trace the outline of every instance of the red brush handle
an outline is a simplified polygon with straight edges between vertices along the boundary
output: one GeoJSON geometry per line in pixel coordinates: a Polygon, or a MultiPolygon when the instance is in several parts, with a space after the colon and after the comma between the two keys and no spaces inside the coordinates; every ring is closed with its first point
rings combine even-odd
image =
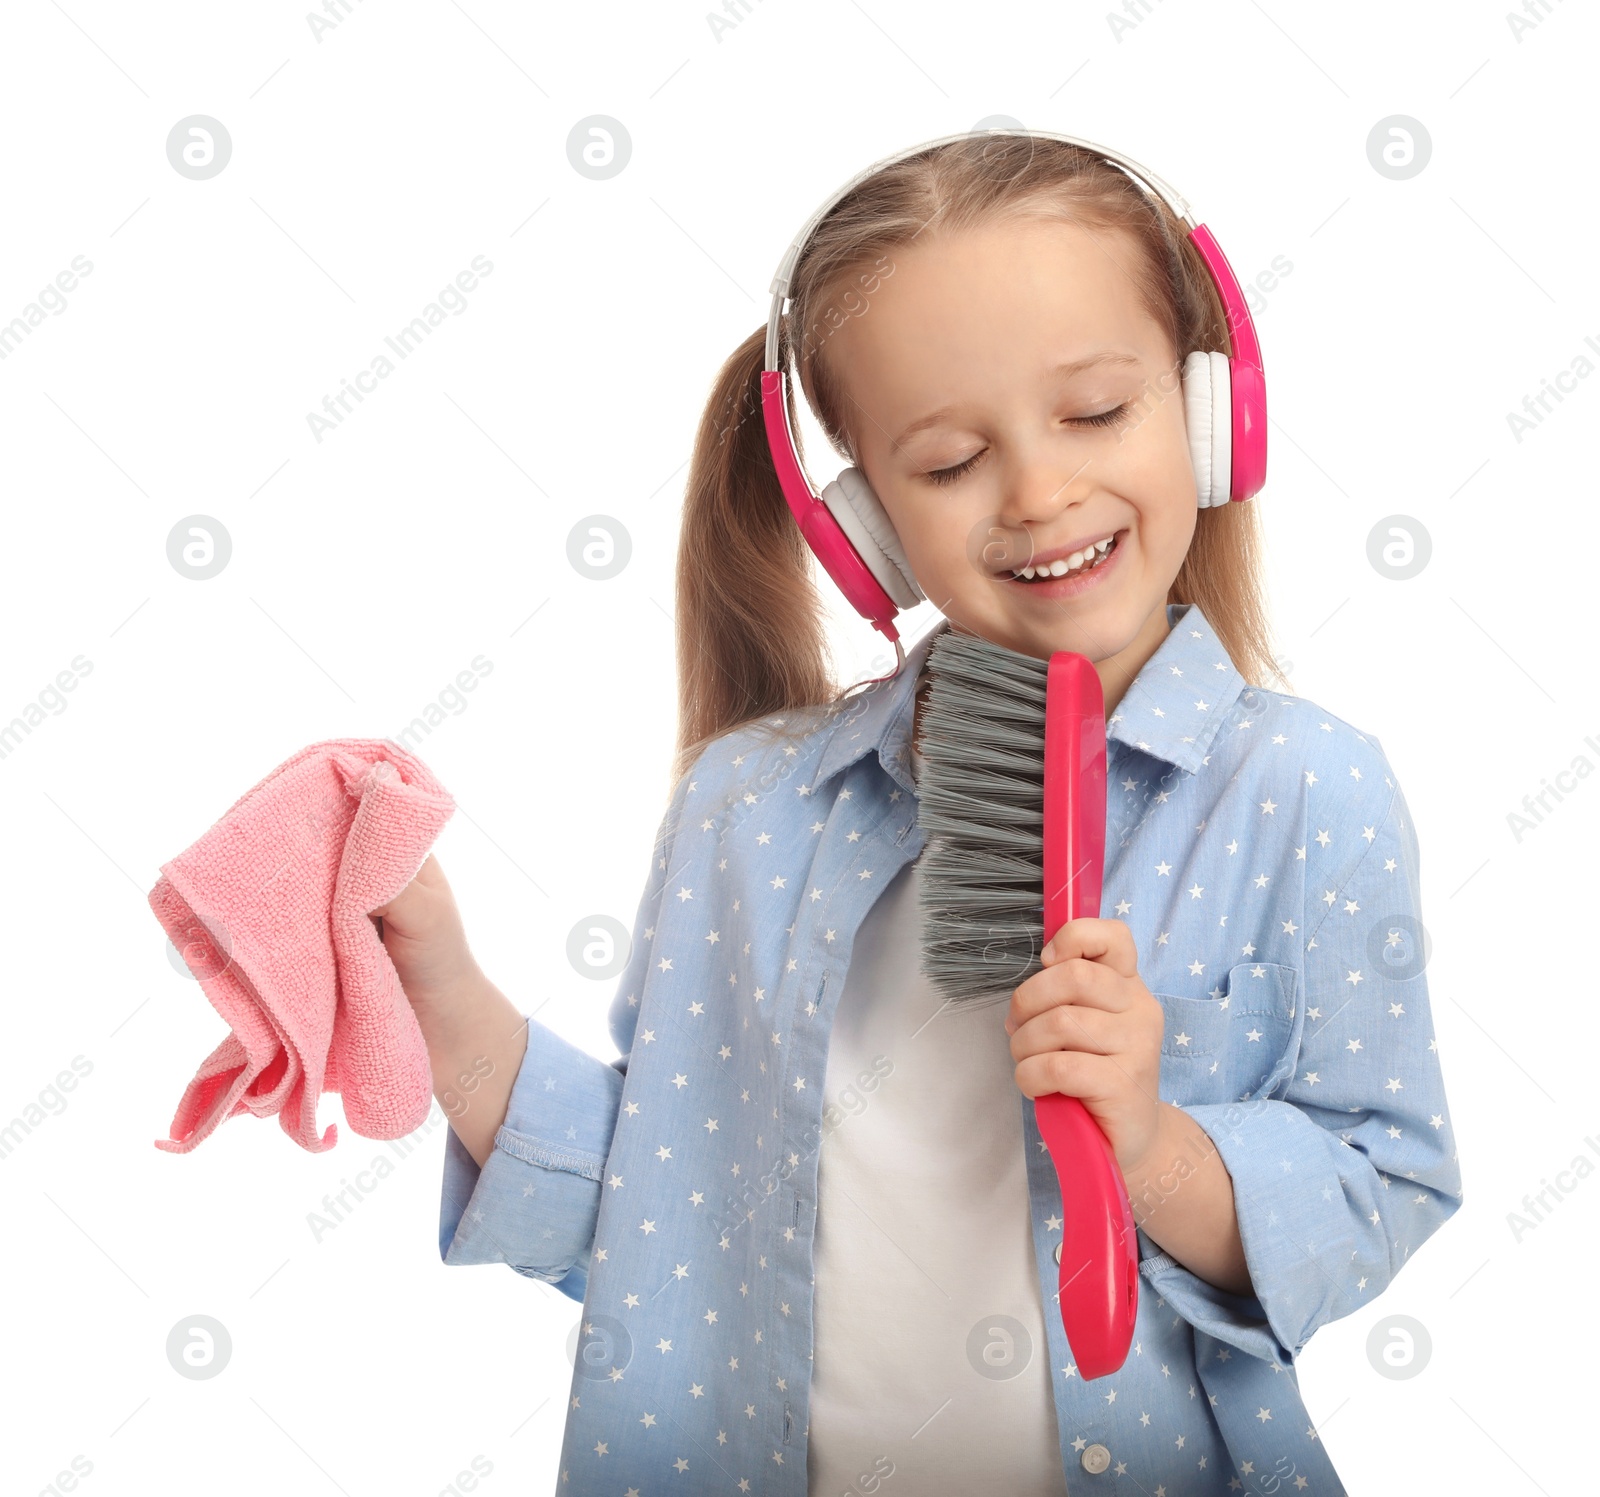
{"type": "MultiPolygon", "coordinates": [[[[1058,1093],[1035,1098],[1036,1119],[1059,1179],[1064,1218],[1059,1280],[1059,1310],[1080,1377],[1092,1380],[1122,1367],[1132,1341],[1138,1305],[1138,1244],[1128,1193],[1110,1142],[1081,1101],[1058,1093]]],[[[1106,738],[1103,689],[1093,663],[1081,654],[1060,650],[1049,660],[1046,697],[1043,853],[1043,929],[1046,942],[1070,919],[1100,915],[1106,814],[1106,738]]]]}

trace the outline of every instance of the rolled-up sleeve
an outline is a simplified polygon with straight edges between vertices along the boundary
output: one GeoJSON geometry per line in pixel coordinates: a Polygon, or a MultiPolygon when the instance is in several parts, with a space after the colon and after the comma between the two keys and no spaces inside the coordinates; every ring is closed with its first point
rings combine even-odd
{"type": "Polygon", "coordinates": [[[1303,1030],[1295,1069],[1268,1097],[1185,1107],[1213,1140],[1232,1178],[1238,1223],[1254,1294],[1240,1297],[1220,1290],[1157,1250],[1140,1266],[1155,1288],[1198,1330],[1285,1368],[1320,1326],[1373,1302],[1413,1253],[1462,1203],[1461,1179],[1434,1034],[1426,977],[1427,943],[1420,916],[1419,848],[1403,793],[1385,764],[1387,784],[1369,825],[1353,806],[1346,836],[1361,839],[1334,881],[1308,874],[1303,1030]]]}
{"type": "Polygon", "coordinates": [[[524,1276],[547,1282],[579,1303],[584,1299],[604,1173],[625,1084],[633,1024],[619,1021],[638,1001],[660,912],[672,841],[692,780],[681,778],[657,831],[650,874],[636,911],[628,957],[612,1003],[611,1031],[624,1052],[608,1064],[529,1017],[527,1048],[488,1159],[481,1169],[452,1129],[448,1129],[441,1189],[438,1248],[446,1266],[504,1262],[524,1276]]]}
{"type": "Polygon", "coordinates": [[[528,1045],[489,1158],[481,1169],[452,1129],[448,1130],[440,1209],[440,1252],[445,1265],[507,1263],[521,1274],[547,1282],[580,1300],[598,1211],[600,1184],[620,1103],[624,1077],[618,1067],[598,1060],[533,1019],[528,1020],[528,1045]]]}

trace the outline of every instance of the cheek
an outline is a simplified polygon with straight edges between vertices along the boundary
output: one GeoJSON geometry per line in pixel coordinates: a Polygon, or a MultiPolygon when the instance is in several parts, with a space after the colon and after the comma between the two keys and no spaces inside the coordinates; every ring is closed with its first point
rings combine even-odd
{"type": "Polygon", "coordinates": [[[1173,486],[1173,477],[1187,475],[1191,480],[1193,471],[1187,427],[1181,397],[1175,396],[1169,398],[1145,420],[1128,433],[1119,448],[1129,467],[1148,482],[1164,482],[1167,487],[1173,486]]]}
{"type": "Polygon", "coordinates": [[[1117,477],[1123,494],[1140,510],[1146,530],[1158,529],[1173,534],[1176,542],[1185,548],[1194,527],[1197,510],[1194,469],[1181,409],[1147,423],[1123,445],[1117,477]]]}
{"type": "Polygon", "coordinates": [[[933,487],[911,494],[896,491],[882,500],[913,571],[925,582],[949,584],[964,572],[983,567],[986,547],[1004,546],[1003,534],[991,525],[989,507],[978,498],[974,487],[959,485],[948,491],[933,487]]]}

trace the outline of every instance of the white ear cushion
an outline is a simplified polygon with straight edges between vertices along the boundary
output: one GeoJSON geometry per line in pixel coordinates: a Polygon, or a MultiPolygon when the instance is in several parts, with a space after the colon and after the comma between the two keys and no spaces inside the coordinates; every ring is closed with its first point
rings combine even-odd
{"type": "Polygon", "coordinates": [[[1196,478],[1198,507],[1208,507],[1228,503],[1231,489],[1231,450],[1232,420],[1231,383],[1228,356],[1220,352],[1195,350],[1188,355],[1183,370],[1186,423],[1191,456],[1196,478]]]}
{"type": "Polygon", "coordinates": [[[879,583],[898,608],[909,608],[926,598],[908,566],[892,523],[859,467],[846,467],[819,496],[879,583]]]}

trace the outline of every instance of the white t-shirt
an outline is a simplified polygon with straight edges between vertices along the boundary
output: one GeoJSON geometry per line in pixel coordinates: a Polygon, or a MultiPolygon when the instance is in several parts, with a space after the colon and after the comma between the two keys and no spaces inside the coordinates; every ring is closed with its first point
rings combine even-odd
{"type": "Polygon", "coordinates": [[[814,1331],[808,1466],[809,1497],[872,1491],[893,1473],[888,1490],[915,1493],[998,1491],[1014,1497],[1065,1497],[1063,1474],[1023,1155],[1021,1093],[1015,1085],[1003,998],[945,1006],[919,970],[921,857],[891,880],[858,932],[828,1045],[815,1250],[814,1331]],[[1024,1363],[1011,1323],[1019,1323],[1031,1343],[1024,1363]]]}

